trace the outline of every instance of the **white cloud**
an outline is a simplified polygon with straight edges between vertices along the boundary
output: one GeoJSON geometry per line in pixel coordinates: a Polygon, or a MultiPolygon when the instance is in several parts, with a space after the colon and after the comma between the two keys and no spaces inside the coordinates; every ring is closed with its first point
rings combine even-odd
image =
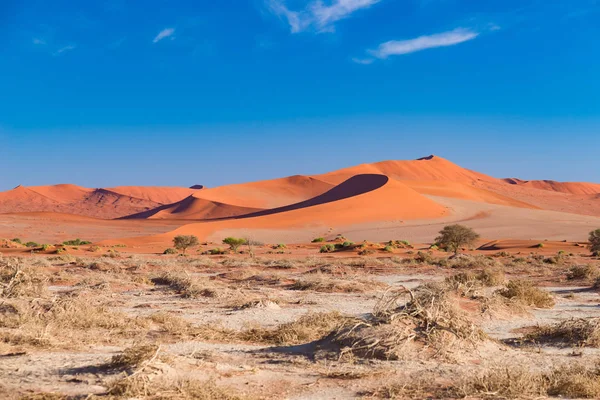
{"type": "Polygon", "coordinates": [[[37,38],[33,38],[32,40],[33,44],[38,45],[46,45],[46,41],[42,39],[37,38]]]}
{"type": "Polygon", "coordinates": [[[421,36],[413,39],[398,41],[390,41],[380,44],[377,49],[368,52],[376,58],[384,59],[394,55],[402,55],[433,48],[451,46],[475,39],[480,33],[467,29],[459,28],[454,30],[442,33],[426,36],[421,36]]]}
{"type": "Polygon", "coordinates": [[[77,47],[74,45],[67,45],[57,50],[53,55],[56,56],[68,51],[74,50],[77,47]]]}
{"type": "Polygon", "coordinates": [[[272,12],[287,21],[290,26],[292,33],[301,32],[311,28],[319,32],[333,32],[335,22],[348,17],[356,11],[369,7],[379,2],[381,0],[332,0],[331,5],[325,5],[323,0],[314,0],[309,3],[306,8],[300,11],[292,11],[285,5],[284,0],[266,0],[267,5],[272,12]]]}
{"type": "Polygon", "coordinates": [[[355,63],[364,65],[368,65],[372,64],[375,60],[372,58],[352,58],[352,61],[355,63]]]}
{"type": "Polygon", "coordinates": [[[167,28],[165,29],[164,29],[160,32],[158,34],[153,40],[153,43],[156,43],[166,38],[174,36],[175,30],[174,28],[167,28]]]}

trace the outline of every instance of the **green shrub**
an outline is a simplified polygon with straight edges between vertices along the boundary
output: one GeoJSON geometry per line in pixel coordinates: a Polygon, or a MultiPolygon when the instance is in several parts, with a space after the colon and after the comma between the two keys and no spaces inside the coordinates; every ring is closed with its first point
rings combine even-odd
{"type": "Polygon", "coordinates": [[[70,246],[77,246],[91,244],[91,242],[89,241],[83,241],[78,238],[77,239],[66,241],[62,243],[63,245],[70,246]]]}
{"type": "Polygon", "coordinates": [[[325,244],[327,245],[323,245],[320,249],[320,253],[327,253],[334,252],[336,248],[335,245],[331,244],[325,244]]]}
{"type": "Polygon", "coordinates": [[[208,254],[213,255],[219,255],[226,254],[226,251],[224,249],[220,248],[216,248],[208,250],[208,254]]]}
{"type": "Polygon", "coordinates": [[[42,244],[41,247],[42,250],[45,251],[49,250],[52,246],[51,246],[47,244],[42,244]]]}
{"type": "Polygon", "coordinates": [[[168,248],[162,253],[166,255],[173,254],[177,254],[177,250],[174,248],[168,248]]]}
{"type": "Polygon", "coordinates": [[[229,245],[231,250],[235,253],[237,253],[240,246],[247,244],[247,240],[243,238],[240,238],[228,237],[224,239],[223,240],[223,244],[225,244],[229,245]]]}
{"type": "Polygon", "coordinates": [[[285,249],[288,247],[285,244],[281,243],[279,244],[275,245],[274,244],[273,249],[285,249]]]}
{"type": "Polygon", "coordinates": [[[470,228],[462,225],[455,224],[455,225],[446,226],[439,232],[439,236],[435,240],[438,245],[448,251],[453,251],[456,255],[462,247],[468,247],[473,245],[480,236],[470,228]]]}
{"type": "Polygon", "coordinates": [[[354,245],[354,242],[348,241],[346,241],[342,243],[342,247],[344,248],[348,248],[354,245]]]}
{"type": "Polygon", "coordinates": [[[32,241],[25,243],[25,246],[29,248],[35,248],[40,247],[40,244],[32,241]]]}
{"type": "Polygon", "coordinates": [[[185,254],[188,248],[193,247],[199,245],[199,241],[197,237],[193,235],[177,235],[173,240],[174,246],[177,250],[181,250],[185,254]]]}
{"type": "Polygon", "coordinates": [[[600,252],[600,229],[597,229],[589,233],[590,251],[597,256],[600,252]]]}
{"type": "Polygon", "coordinates": [[[394,247],[389,245],[386,245],[383,249],[383,251],[388,252],[393,252],[394,247]]]}
{"type": "Polygon", "coordinates": [[[22,244],[22,242],[20,238],[13,238],[11,241],[15,243],[22,244]]]}
{"type": "Polygon", "coordinates": [[[544,244],[543,243],[539,243],[535,245],[534,244],[533,248],[544,248],[544,244]]]}
{"type": "Polygon", "coordinates": [[[313,238],[312,243],[314,243],[324,242],[326,240],[322,237],[319,237],[314,239],[313,238]]]}

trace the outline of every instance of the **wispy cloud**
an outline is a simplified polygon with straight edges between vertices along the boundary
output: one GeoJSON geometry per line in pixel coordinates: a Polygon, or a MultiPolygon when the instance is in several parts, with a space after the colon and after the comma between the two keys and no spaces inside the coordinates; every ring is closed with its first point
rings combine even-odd
{"type": "Polygon", "coordinates": [[[70,51],[75,49],[77,47],[74,45],[68,45],[59,49],[55,52],[52,54],[55,56],[57,56],[65,52],[70,51]]]}
{"type": "Polygon", "coordinates": [[[385,59],[391,56],[408,54],[432,48],[452,46],[475,39],[479,36],[479,33],[469,29],[459,28],[454,30],[442,33],[426,36],[421,36],[413,39],[397,41],[390,41],[380,44],[377,49],[368,51],[372,56],[381,59],[385,59]]]}
{"type": "Polygon", "coordinates": [[[33,44],[38,45],[45,45],[47,44],[45,40],[37,38],[33,38],[32,41],[33,44]]]}
{"type": "Polygon", "coordinates": [[[375,60],[372,58],[355,58],[357,57],[353,58],[352,59],[353,62],[358,64],[367,65],[372,64],[375,60]]]}
{"type": "Polygon", "coordinates": [[[160,33],[159,31],[158,35],[153,39],[153,43],[156,43],[166,38],[172,37],[172,39],[174,38],[173,36],[175,32],[175,29],[173,28],[165,28],[167,29],[163,29],[160,33]]]}
{"type": "Polygon", "coordinates": [[[289,24],[292,33],[298,33],[309,29],[313,29],[318,32],[333,32],[335,22],[348,17],[356,11],[367,8],[379,2],[381,0],[333,0],[330,5],[324,5],[323,0],[313,0],[303,9],[299,11],[293,11],[288,8],[283,0],[266,0],[266,3],[271,12],[283,19],[289,24]]]}

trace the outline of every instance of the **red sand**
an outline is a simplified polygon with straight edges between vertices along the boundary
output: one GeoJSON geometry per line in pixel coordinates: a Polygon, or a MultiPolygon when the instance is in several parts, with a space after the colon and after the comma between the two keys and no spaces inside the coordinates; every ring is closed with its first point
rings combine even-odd
{"type": "Polygon", "coordinates": [[[441,221],[453,214],[467,220],[490,218],[490,212],[483,208],[478,211],[448,207],[442,198],[518,209],[555,211],[600,217],[600,184],[545,181],[524,181],[516,179],[499,179],[465,169],[443,158],[431,156],[422,159],[405,161],[387,161],[360,165],[314,176],[293,176],[284,178],[204,189],[192,189],[177,187],[147,187],[127,186],[104,189],[89,189],[71,185],[20,187],[0,193],[0,213],[39,212],[62,213],[106,219],[123,218],[127,221],[138,220],[172,220],[175,225],[185,224],[172,232],[153,239],[136,239],[132,242],[140,246],[144,240],[166,240],[178,233],[193,233],[204,239],[221,231],[249,230],[294,230],[348,227],[363,224],[402,224],[406,221],[441,221]]]}

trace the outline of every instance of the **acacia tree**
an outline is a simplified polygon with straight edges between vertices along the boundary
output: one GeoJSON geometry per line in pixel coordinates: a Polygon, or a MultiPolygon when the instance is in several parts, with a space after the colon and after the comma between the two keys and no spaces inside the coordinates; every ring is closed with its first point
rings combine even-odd
{"type": "Polygon", "coordinates": [[[199,241],[197,237],[193,235],[180,235],[178,236],[177,236],[173,239],[174,247],[179,250],[180,250],[185,254],[186,254],[186,250],[191,247],[197,246],[199,243],[199,241]]]}
{"type": "Polygon", "coordinates": [[[589,233],[589,239],[591,252],[595,254],[600,253],[600,229],[597,229],[589,233]]]}
{"type": "Polygon", "coordinates": [[[237,253],[240,246],[241,246],[247,243],[247,239],[241,238],[228,237],[224,239],[223,238],[223,243],[229,245],[231,250],[235,253],[237,253]]]}
{"type": "Polygon", "coordinates": [[[435,239],[437,244],[441,247],[449,251],[453,251],[455,255],[458,254],[461,247],[470,246],[480,237],[475,231],[468,227],[456,224],[454,225],[446,226],[439,232],[439,236],[435,239]]]}

